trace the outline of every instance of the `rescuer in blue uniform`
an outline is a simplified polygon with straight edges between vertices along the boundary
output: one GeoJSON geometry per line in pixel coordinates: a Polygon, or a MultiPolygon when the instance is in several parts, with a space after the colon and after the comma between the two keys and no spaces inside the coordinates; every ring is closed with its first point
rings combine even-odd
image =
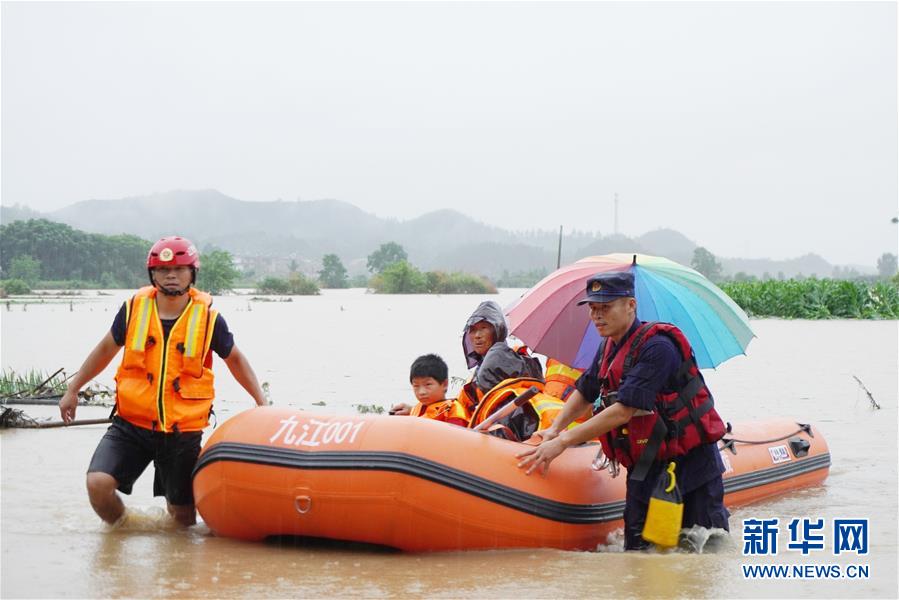
{"type": "Polygon", "coordinates": [[[689,360],[693,354],[683,334],[673,326],[646,324],[637,319],[633,274],[629,272],[597,274],[587,282],[587,294],[580,304],[588,303],[594,325],[604,339],[590,368],[577,380],[576,389],[551,427],[540,432],[544,441],[535,448],[520,454],[519,467],[526,467],[528,475],[538,468],[548,469],[551,462],[568,447],[599,437],[607,457],[621,462],[629,469],[624,517],[626,550],[641,550],[651,545],[641,537],[649,501],[658,475],[670,459],[676,462],[677,479],[684,501],[683,527],[699,526],[728,530],[728,513],[723,504],[723,464],[715,443],[723,433],[723,424],[712,406],[712,400],[693,361],[689,360]],[[695,406],[685,406],[679,414],[689,418],[672,417],[679,393],[684,391],[686,378],[698,378],[695,406]],[[642,422],[654,424],[657,419],[668,426],[666,435],[655,435],[656,447],[646,443],[653,435],[647,432],[637,444],[627,447],[642,422]],[[597,401],[592,419],[568,431],[567,426],[590,408],[597,401]],[[642,461],[640,450],[651,447],[642,461]],[[631,354],[630,361],[620,351],[631,354]]]}

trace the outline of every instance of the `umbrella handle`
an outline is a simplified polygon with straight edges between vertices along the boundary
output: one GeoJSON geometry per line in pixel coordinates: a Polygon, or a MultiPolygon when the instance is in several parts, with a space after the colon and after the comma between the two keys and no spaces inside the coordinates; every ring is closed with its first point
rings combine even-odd
{"type": "Polygon", "coordinates": [[[516,408],[521,406],[535,396],[540,391],[536,386],[532,386],[502,407],[489,417],[472,429],[478,431],[486,433],[486,429],[495,423],[495,422],[511,413],[516,408]]]}

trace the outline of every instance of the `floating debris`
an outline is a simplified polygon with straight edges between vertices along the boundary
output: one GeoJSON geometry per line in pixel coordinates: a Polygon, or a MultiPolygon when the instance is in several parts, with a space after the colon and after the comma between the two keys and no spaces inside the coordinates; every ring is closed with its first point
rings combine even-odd
{"type": "Polygon", "coordinates": [[[354,406],[359,414],[382,414],[385,412],[385,408],[382,406],[374,404],[355,404],[354,406]]]}
{"type": "Polygon", "coordinates": [[[85,419],[72,421],[71,423],[67,424],[60,420],[55,421],[51,420],[45,420],[39,421],[26,414],[21,410],[9,407],[0,408],[0,428],[55,428],[85,425],[90,425],[110,423],[111,418],[99,419],[85,419]]]}
{"type": "MultiPolygon", "coordinates": [[[[67,388],[66,382],[76,373],[67,376],[64,369],[60,368],[48,377],[41,371],[33,370],[23,374],[19,374],[12,370],[4,370],[0,376],[0,404],[41,405],[52,405],[57,404],[67,388]]],[[[114,404],[115,394],[112,389],[95,381],[79,392],[79,405],[110,406],[114,404]]]]}
{"type": "Polygon", "coordinates": [[[853,378],[857,381],[859,385],[865,392],[870,400],[870,401],[874,409],[880,409],[881,407],[875,400],[872,394],[857,376],[853,375],[853,378]]]}
{"type": "Polygon", "coordinates": [[[252,302],[293,302],[293,297],[263,297],[255,296],[248,299],[252,302]]]}

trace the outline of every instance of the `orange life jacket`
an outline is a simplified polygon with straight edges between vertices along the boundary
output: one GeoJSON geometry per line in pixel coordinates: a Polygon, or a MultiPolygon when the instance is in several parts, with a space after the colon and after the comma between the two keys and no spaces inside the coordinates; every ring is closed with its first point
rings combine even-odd
{"type": "Polygon", "coordinates": [[[485,394],[478,387],[472,378],[463,386],[458,395],[447,412],[446,420],[462,426],[468,426],[473,413],[479,405],[485,394]]]}
{"type": "Polygon", "coordinates": [[[454,399],[445,399],[447,400],[426,404],[419,402],[410,410],[410,416],[421,417],[441,421],[445,421],[450,414],[451,409],[454,399]]]}
{"type": "Polygon", "coordinates": [[[548,358],[546,365],[546,371],[545,378],[546,384],[544,388],[545,393],[561,399],[566,400],[575,389],[575,384],[583,371],[571,367],[554,359],[548,358]]]}
{"type": "MultiPolygon", "coordinates": [[[[468,381],[464,384],[457,397],[446,410],[443,414],[442,420],[462,426],[469,426],[474,412],[480,409],[481,403],[486,394],[476,385],[473,373],[468,381]]],[[[536,359],[532,357],[527,346],[520,344],[512,347],[513,351],[538,365],[536,359]]],[[[502,386],[505,382],[501,382],[489,391],[490,392],[502,386]]],[[[542,381],[533,379],[540,383],[542,390],[542,381]]]]}
{"type": "Polygon", "coordinates": [[[469,423],[469,427],[474,428],[503,406],[532,387],[537,387],[540,391],[528,401],[538,416],[539,420],[538,429],[544,429],[550,426],[561,411],[565,402],[544,392],[544,383],[538,379],[523,377],[518,378],[506,379],[493,388],[485,395],[472,416],[469,423]]]}
{"type": "Polygon", "coordinates": [[[126,331],[123,360],[116,374],[116,404],[118,415],[138,427],[166,432],[177,431],[199,431],[206,427],[214,398],[214,380],[210,347],[213,329],[218,313],[210,309],[212,299],[210,294],[189,288],[190,301],[171,329],[166,344],[156,305],[156,287],[148,286],[139,290],[126,306],[126,331]]]}

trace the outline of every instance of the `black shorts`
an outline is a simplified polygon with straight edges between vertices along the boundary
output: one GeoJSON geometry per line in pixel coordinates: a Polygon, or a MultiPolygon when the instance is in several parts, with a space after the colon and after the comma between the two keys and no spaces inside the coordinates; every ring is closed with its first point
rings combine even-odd
{"type": "Polygon", "coordinates": [[[95,450],[87,473],[96,472],[107,473],[116,479],[119,491],[130,495],[134,483],[152,461],[155,467],[154,496],[164,496],[170,505],[190,505],[194,503],[192,485],[192,472],[200,452],[202,432],[170,433],[157,432],[138,427],[116,416],[95,450]]]}

